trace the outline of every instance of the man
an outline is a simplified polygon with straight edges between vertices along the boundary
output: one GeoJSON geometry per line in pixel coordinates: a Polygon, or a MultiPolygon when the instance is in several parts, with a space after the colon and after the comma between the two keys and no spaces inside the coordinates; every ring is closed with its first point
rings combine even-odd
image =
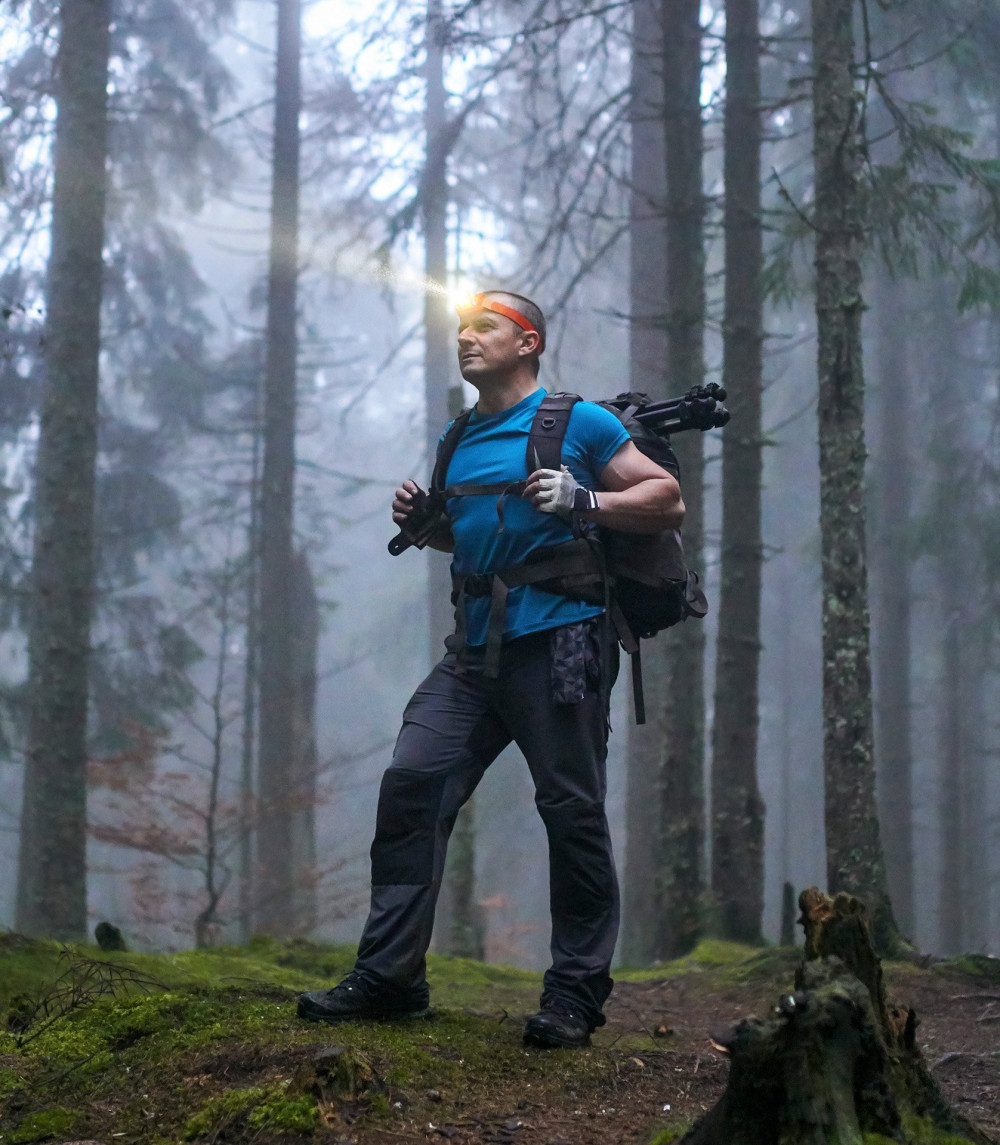
{"type": "MultiPolygon", "coordinates": [[[[608,695],[617,667],[617,645],[599,637],[603,607],[528,585],[508,588],[502,614],[502,640],[490,655],[489,625],[498,628],[493,573],[524,565],[530,554],[571,539],[587,523],[625,532],[655,532],[679,526],[684,510],[676,480],[637,450],[615,415],[587,401],[575,404],[564,436],[560,469],[538,469],[525,479],[527,436],[545,392],[536,381],[545,341],[545,319],[536,304],[516,294],[490,290],[459,309],[458,356],[462,376],[478,390],[479,398],[446,469],[449,525],[431,543],[452,553],[461,639],[448,638],[446,655],[417,690],[405,711],[393,759],[382,781],[372,853],[372,904],[353,972],[337,987],[300,996],[299,1016],[320,1021],[422,1016],[428,1007],[425,961],[449,835],[459,811],[497,755],[513,740],[526,756],[549,841],[553,963],[545,975],[540,1011],[525,1025],[525,1043],[546,1047],[587,1045],[613,985],[609,972],[618,929],[618,890],[605,811],[608,695]],[[521,496],[496,498],[496,486],[524,486],[521,496]],[[476,484],[491,489],[492,495],[475,495],[476,484]]],[[[393,501],[393,520],[404,527],[419,489],[406,480],[393,501]]]]}

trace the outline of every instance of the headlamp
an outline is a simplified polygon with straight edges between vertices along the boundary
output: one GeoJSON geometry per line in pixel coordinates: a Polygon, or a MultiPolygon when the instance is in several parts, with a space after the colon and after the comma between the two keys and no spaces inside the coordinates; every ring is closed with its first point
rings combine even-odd
{"type": "MultiPolygon", "coordinates": [[[[460,316],[469,311],[483,309],[505,316],[514,322],[525,331],[539,333],[534,325],[523,315],[515,309],[487,296],[485,291],[459,299],[456,303],[456,311],[460,316]]],[[[543,341],[539,353],[545,348],[543,341]]]]}

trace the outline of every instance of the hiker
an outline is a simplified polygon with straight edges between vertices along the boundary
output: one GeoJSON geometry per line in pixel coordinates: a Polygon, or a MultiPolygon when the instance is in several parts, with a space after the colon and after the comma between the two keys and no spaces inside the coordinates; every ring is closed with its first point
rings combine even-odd
{"type": "MultiPolygon", "coordinates": [[[[603,599],[574,599],[529,583],[508,585],[544,551],[600,527],[630,533],[656,533],[679,526],[684,512],[677,480],[640,452],[615,414],[590,402],[575,401],[560,432],[562,465],[546,468],[525,466],[529,435],[545,393],[537,379],[545,338],[545,317],[534,303],[518,294],[489,290],[459,307],[458,357],[462,376],[479,391],[476,405],[443,440],[438,456],[453,449],[440,478],[448,511],[429,543],[453,554],[457,628],[445,643],[445,655],[409,700],[391,765],[382,779],[372,857],[371,906],[354,969],[336,988],[301,994],[297,1013],[310,1021],[419,1017],[429,1012],[425,965],[448,839],[457,815],[494,759],[513,740],[525,755],[549,841],[552,965],[545,975],[539,1012],[526,1021],[524,1043],[543,1047],[579,1047],[605,1020],[601,1009],[614,984],[609,974],[619,922],[618,890],[605,808],[609,693],[618,669],[618,646],[604,617],[603,599]]],[[[408,480],[396,491],[392,518],[404,531],[421,490],[408,480]]]]}

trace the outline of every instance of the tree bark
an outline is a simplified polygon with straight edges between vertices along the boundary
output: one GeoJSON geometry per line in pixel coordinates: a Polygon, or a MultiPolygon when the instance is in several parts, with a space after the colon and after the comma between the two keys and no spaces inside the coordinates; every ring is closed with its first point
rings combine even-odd
{"type": "Polygon", "coordinates": [[[257,927],[274,934],[288,934],[294,927],[293,811],[289,798],[289,782],[294,750],[295,687],[292,608],[294,553],[293,527],[295,460],[299,194],[300,0],[278,0],[277,57],[264,405],[264,452],[261,491],[261,588],[259,732],[259,776],[260,820],[257,839],[260,880],[257,927]]]}
{"type": "MultiPolygon", "coordinates": [[[[657,790],[660,824],[657,846],[657,878],[652,908],[654,957],[666,960],[692,950],[702,930],[704,887],[704,633],[701,626],[691,622],[668,630],[657,639],[666,670],[661,692],[650,705],[658,717],[659,753],[657,790]]],[[[666,326],[668,341],[667,374],[672,388],[681,392],[704,382],[705,280],[703,234],[704,202],[702,183],[701,34],[699,0],[663,0],[663,27],[671,32],[663,37],[664,129],[666,172],[666,326]]],[[[674,444],[680,467],[685,506],[684,543],[688,565],[699,568],[703,550],[703,447],[700,433],[681,434],[674,444]]]]}
{"type": "MultiPolygon", "coordinates": [[[[444,71],[445,41],[447,27],[441,0],[428,0],[426,12],[425,140],[426,158],[420,193],[424,244],[425,275],[430,282],[442,286],[447,284],[447,220],[449,193],[447,170],[449,139],[444,71]]],[[[449,388],[455,362],[457,321],[445,295],[429,288],[424,300],[426,444],[429,470],[435,457],[439,440],[449,418],[449,388]]],[[[454,626],[450,599],[450,556],[427,548],[429,564],[428,607],[430,622],[430,661],[435,664],[442,656],[442,642],[454,626]]]]}
{"type": "Polygon", "coordinates": [[[301,551],[295,558],[293,569],[293,649],[295,682],[294,739],[292,789],[294,793],[293,809],[293,883],[295,898],[295,932],[307,936],[317,923],[317,865],[315,826],[317,798],[317,755],[316,720],[317,663],[320,628],[319,604],[308,556],[301,551]]]}
{"type": "Polygon", "coordinates": [[[61,4],[59,51],[54,74],[57,109],[45,351],[46,381],[42,402],[35,476],[35,520],[29,639],[29,720],[20,839],[16,924],[20,932],[74,941],[86,937],[86,853],[87,672],[94,587],[94,513],[102,283],[108,140],[107,92],[111,10],[110,0],[66,0],[61,4]]]}
{"type": "MultiPolygon", "coordinates": [[[[663,127],[662,34],[662,0],[637,0],[633,7],[631,82],[630,304],[629,348],[630,358],[630,388],[661,400],[669,397],[667,381],[667,338],[663,312],[666,294],[666,236],[665,213],[666,185],[665,138],[663,127]]],[[[659,808],[650,795],[656,788],[662,737],[659,726],[658,704],[651,704],[650,721],[645,725],[630,725],[627,758],[624,874],[622,892],[623,921],[619,955],[626,964],[641,965],[654,959],[652,920],[649,906],[654,892],[657,854],[653,843],[659,832],[659,808]]],[[[650,697],[660,696],[666,687],[664,658],[657,640],[643,649],[644,686],[650,697]]]]}
{"type": "Polygon", "coordinates": [[[977,584],[975,548],[968,541],[975,533],[977,487],[969,472],[969,458],[976,455],[963,427],[970,401],[967,372],[963,366],[954,287],[942,282],[931,289],[928,310],[932,317],[926,351],[931,381],[930,398],[936,421],[931,453],[935,485],[931,513],[934,539],[935,605],[941,637],[938,700],[937,770],[939,779],[940,870],[938,888],[939,943],[942,953],[957,953],[975,948],[974,919],[982,876],[982,859],[988,850],[988,830],[984,830],[982,782],[977,774],[981,760],[982,687],[988,669],[982,626],[977,623],[977,584]]]}
{"type": "Polygon", "coordinates": [[[874,482],[872,530],[873,548],[872,576],[876,608],[873,629],[874,674],[879,811],[885,842],[886,868],[895,915],[904,934],[914,934],[912,801],[911,682],[911,573],[912,487],[915,477],[912,453],[911,407],[915,398],[908,358],[906,287],[883,271],[879,277],[875,311],[878,329],[879,382],[876,397],[878,444],[874,482]]]}
{"type": "Polygon", "coordinates": [[[877,947],[885,952],[898,940],[886,880],[876,805],[865,540],[864,464],[864,383],[861,342],[862,288],[860,256],[864,234],[859,173],[862,154],[852,68],[854,55],[853,0],[812,0],[816,306],[818,335],[820,507],[822,565],[824,766],[827,873],[829,889],[860,895],[870,904],[877,947]]]}
{"type": "MultiPolygon", "coordinates": [[[[455,139],[449,128],[444,72],[447,25],[441,0],[428,0],[426,14],[425,166],[421,188],[421,202],[425,247],[425,274],[430,283],[445,286],[448,280],[447,251],[449,188],[447,178],[448,156],[455,139]]],[[[460,812],[454,832],[456,846],[450,848],[438,903],[435,945],[440,952],[473,957],[482,945],[474,939],[480,933],[475,902],[475,806],[472,800],[460,812]]],[[[430,288],[425,293],[425,388],[427,455],[431,463],[446,423],[457,411],[452,409],[456,319],[446,296],[430,288]]],[[[431,663],[436,663],[442,655],[443,640],[455,627],[451,605],[450,557],[428,548],[428,605],[431,663]]]]}
{"type": "Polygon", "coordinates": [[[761,128],[758,0],[726,0],[726,99],[724,123],[725,230],[725,307],[723,327],[723,384],[734,420],[723,437],[721,574],[712,760],[712,886],[724,938],[751,943],[760,941],[764,898],[764,811],[757,780],[762,535],[761,531],[763,260],[760,173],[761,128]]]}
{"type": "Polygon", "coordinates": [[[914,1010],[887,1003],[880,963],[873,948],[867,912],[858,899],[842,893],[832,899],[810,887],[799,898],[805,935],[805,959],[796,974],[794,992],[782,996],[769,1019],[748,1018],[726,1033],[713,1034],[713,1042],[731,1058],[729,1082],[721,1100],[682,1139],[685,1145],[858,1145],[870,1135],[902,1143],[938,1139],[939,1134],[959,1134],[967,1141],[988,1145],[988,1138],[947,1106],[925,1062],[915,1036],[918,1022],[914,1010]]]}
{"type": "Polygon", "coordinates": [[[254,418],[249,497],[249,519],[247,529],[247,555],[245,653],[243,672],[243,708],[241,726],[238,916],[242,941],[247,943],[252,935],[256,882],[254,864],[255,822],[257,814],[255,794],[255,771],[257,716],[259,685],[259,637],[260,615],[259,581],[260,561],[260,467],[262,438],[258,397],[253,406],[254,418]]]}

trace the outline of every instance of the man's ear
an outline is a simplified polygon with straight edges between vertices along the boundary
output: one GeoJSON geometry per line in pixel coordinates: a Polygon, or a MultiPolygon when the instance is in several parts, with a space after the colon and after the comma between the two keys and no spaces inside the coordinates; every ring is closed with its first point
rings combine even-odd
{"type": "Polygon", "coordinates": [[[538,332],[533,330],[524,330],[521,334],[521,342],[519,352],[522,356],[529,356],[539,354],[541,345],[541,338],[538,332]]]}

